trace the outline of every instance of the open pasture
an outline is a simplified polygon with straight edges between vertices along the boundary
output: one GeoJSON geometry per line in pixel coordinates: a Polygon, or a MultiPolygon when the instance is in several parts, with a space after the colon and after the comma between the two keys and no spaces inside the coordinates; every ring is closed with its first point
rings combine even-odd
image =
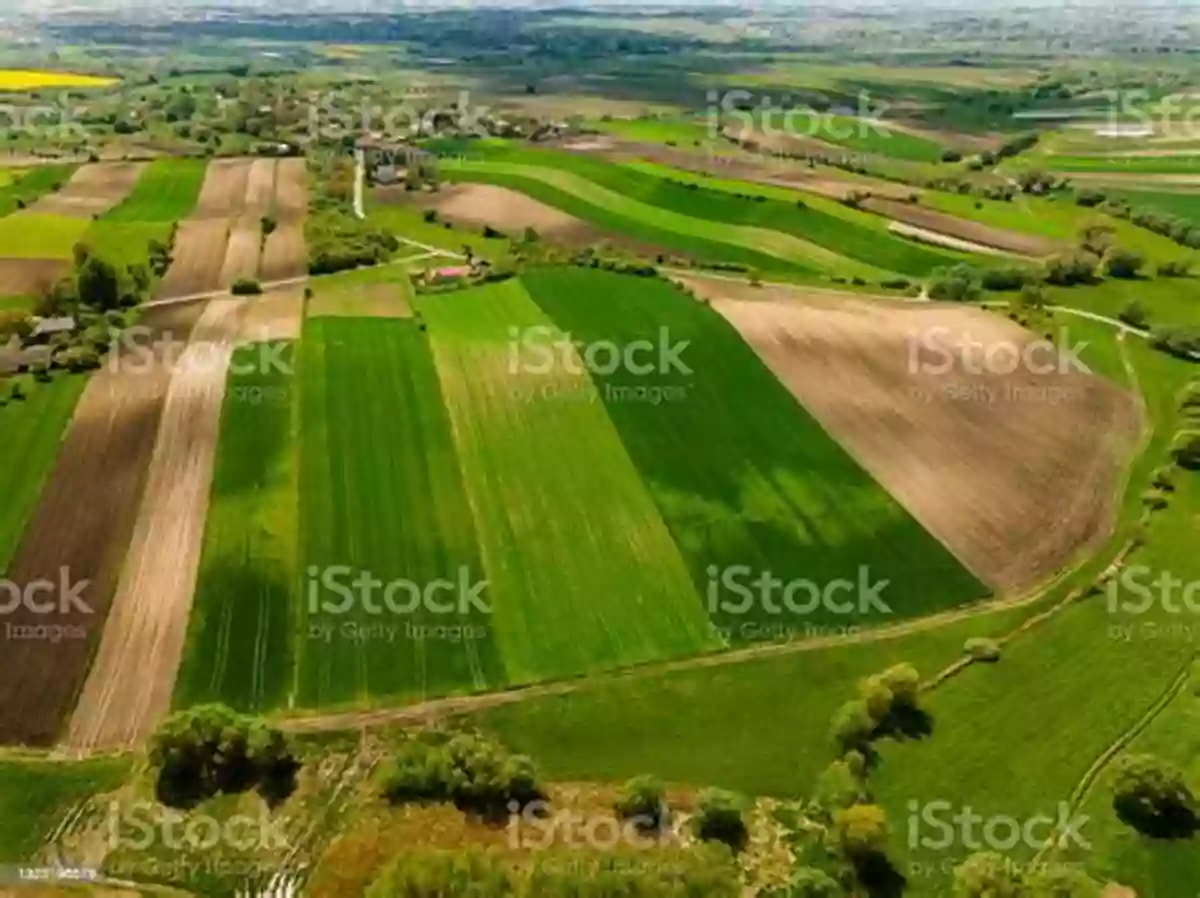
{"type": "Polygon", "coordinates": [[[622,346],[645,340],[687,341],[680,359],[689,370],[643,375],[624,370],[594,375],[603,404],[685,558],[698,592],[711,602],[714,588],[720,608],[710,607],[711,620],[732,643],[809,638],[832,625],[873,627],[985,597],[988,591],[833,439],[791,395],[725,320],[669,283],[565,267],[526,274],[531,295],[557,327],[586,344],[608,340],[622,346]],[[828,584],[840,579],[858,583],[864,572],[889,582],[882,596],[886,609],[871,605],[840,612],[821,606],[804,610],[771,609],[761,602],[734,612],[737,583],[715,582],[713,571],[725,573],[740,567],[745,579],[769,571],[780,580],[828,584]]]}
{"type": "Polygon", "coordinates": [[[122,162],[100,162],[80,166],[63,187],[56,192],[45,194],[29,208],[34,214],[55,215],[88,220],[105,213],[122,202],[134,189],[146,167],[146,163],[122,162]]]}
{"type": "Polygon", "coordinates": [[[979,369],[981,355],[1029,346],[1038,338],[1004,319],[972,308],[867,302],[775,288],[739,293],[723,283],[696,278],[688,283],[709,298],[802,403],[878,481],[982,580],[1004,595],[1016,596],[1045,580],[1106,539],[1115,514],[1113,501],[1128,455],[1138,439],[1140,424],[1134,399],[1100,378],[1060,367],[1041,375],[1020,367],[1010,373],[979,369]]]}

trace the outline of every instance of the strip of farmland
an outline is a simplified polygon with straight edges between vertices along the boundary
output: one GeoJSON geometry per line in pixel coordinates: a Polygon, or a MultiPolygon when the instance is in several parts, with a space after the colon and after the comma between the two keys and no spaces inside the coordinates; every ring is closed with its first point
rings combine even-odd
{"type": "Polygon", "coordinates": [[[512,331],[561,337],[516,280],[417,303],[428,325],[494,604],[493,621],[507,676],[513,682],[565,676],[701,651],[714,646],[700,601],[678,549],[585,374],[562,361],[545,370],[514,369],[511,354],[512,331]]]}
{"type": "Polygon", "coordinates": [[[409,320],[323,318],[306,321],[302,358],[301,547],[306,580],[298,635],[295,705],[315,708],[482,690],[506,681],[492,619],[473,603],[454,600],[443,612],[418,601],[409,609],[410,591],[397,592],[391,599],[404,605],[397,611],[385,603],[381,584],[402,583],[423,591],[436,581],[486,578],[441,391],[425,335],[409,320]],[[337,592],[364,573],[381,582],[370,602],[337,592]]]}
{"type": "MultiPolygon", "coordinates": [[[[22,607],[8,617],[0,659],[0,742],[47,746],[55,741],[85,679],[89,661],[100,638],[133,529],[170,379],[160,353],[152,352],[146,339],[121,354],[119,363],[94,374],[87,383],[46,484],[29,520],[5,577],[18,585],[39,581],[83,583],[82,607],[72,605],[53,619],[57,630],[46,630],[47,618],[22,607]]],[[[142,320],[156,338],[170,332],[176,343],[187,336],[198,312],[196,308],[155,311],[142,320]]]]}
{"type": "Polygon", "coordinates": [[[278,164],[273,208],[277,227],[265,238],[259,274],[264,281],[284,280],[304,276],[307,272],[307,250],[305,238],[305,222],[308,206],[308,190],[306,164],[303,158],[281,160],[278,164]]]}
{"type": "Polygon", "coordinates": [[[174,367],[148,470],[146,486],[101,643],[70,724],[67,743],[72,749],[121,749],[143,744],[167,710],[182,657],[200,558],[228,366],[236,342],[242,309],[239,299],[210,302],[174,367]]]}
{"type": "MultiPolygon", "coordinates": [[[[680,354],[684,368],[639,375],[626,367],[593,373],[606,409],[684,554],[698,589],[717,590],[713,621],[733,642],[821,635],[821,627],[881,625],[983,597],[988,591],[847,454],[793,398],[729,325],[709,309],[665,282],[580,269],[535,270],[524,278],[535,300],[557,326],[585,343],[651,341],[685,345],[680,354]],[[885,608],[870,602],[845,611],[817,603],[802,612],[743,600],[748,581],[766,572],[785,583],[808,584],[819,590],[842,580],[854,585],[851,595],[861,596],[864,576],[870,585],[887,582],[878,594],[885,608]]],[[[810,601],[810,589],[797,599],[803,606],[810,601]]]]}
{"type": "Polygon", "coordinates": [[[146,163],[124,162],[104,162],[81,166],[61,190],[45,195],[29,208],[33,214],[57,215],[88,220],[105,213],[122,202],[134,188],[146,167],[146,163]]]}
{"type": "Polygon", "coordinates": [[[174,697],[179,707],[216,700],[246,711],[283,707],[292,686],[295,619],[298,615],[296,547],[297,534],[298,474],[294,380],[295,344],[250,343],[237,351],[226,391],[212,491],[187,646],[174,697]],[[259,364],[274,359],[280,364],[259,364]]]}

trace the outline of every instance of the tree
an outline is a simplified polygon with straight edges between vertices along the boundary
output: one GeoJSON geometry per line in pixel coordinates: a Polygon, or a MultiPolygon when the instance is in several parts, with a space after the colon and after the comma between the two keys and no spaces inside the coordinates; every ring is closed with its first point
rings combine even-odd
{"type": "Polygon", "coordinates": [[[1104,261],[1104,271],[1109,276],[1122,279],[1133,279],[1137,277],[1145,262],[1144,256],[1136,251],[1114,247],[1108,251],[1104,261]]]}
{"type": "Polygon", "coordinates": [[[277,228],[277,221],[275,217],[271,215],[263,215],[260,220],[262,235],[266,237],[273,233],[277,228]]]}
{"type": "Polygon", "coordinates": [[[718,789],[707,789],[700,793],[697,802],[697,813],[694,824],[697,837],[706,841],[718,841],[728,846],[736,852],[743,848],[748,838],[748,831],[742,816],[742,799],[733,793],[718,789]]]}
{"type": "Polygon", "coordinates": [[[295,788],[295,772],[300,768],[283,735],[259,720],[242,716],[222,704],[198,706],[173,714],[162,723],[151,739],[150,762],[157,772],[156,796],[163,804],[178,808],[189,808],[214,795],[240,793],[256,787],[271,801],[282,800],[295,788]]]}
{"type": "Polygon", "coordinates": [[[844,893],[836,881],[823,871],[812,867],[799,867],[793,874],[789,884],[788,894],[789,898],[838,898],[844,893]]]}
{"type": "MultiPolygon", "coordinates": [[[[1159,837],[1190,836],[1197,828],[1196,801],[1181,771],[1173,765],[1152,755],[1142,754],[1127,756],[1121,759],[1116,766],[1113,777],[1113,807],[1120,819],[1143,834],[1159,837]]],[[[1200,438],[1194,438],[1192,442],[1197,461],[1200,466],[1200,438]]]]}
{"type": "Polygon", "coordinates": [[[866,702],[862,700],[852,700],[842,705],[835,715],[832,727],[832,738],[841,755],[853,750],[868,752],[877,722],[870,712],[866,702]]]}
{"type": "Polygon", "coordinates": [[[978,272],[968,264],[961,264],[949,269],[942,269],[934,273],[934,277],[929,287],[929,296],[936,300],[958,302],[972,302],[978,300],[981,294],[981,280],[978,272]]]}
{"type": "Polygon", "coordinates": [[[621,819],[634,822],[638,829],[646,832],[660,830],[668,817],[668,809],[665,796],[665,788],[659,779],[649,775],[645,775],[632,778],[626,782],[617,801],[614,806],[614,810],[621,819]]]}
{"type": "Polygon", "coordinates": [[[84,305],[100,311],[106,311],[120,307],[122,294],[119,275],[111,263],[93,256],[88,256],[78,270],[77,287],[80,302],[84,305]]]}
{"type": "Polygon", "coordinates": [[[1095,280],[1098,256],[1086,250],[1052,257],[1046,264],[1042,275],[1047,283],[1058,286],[1072,286],[1090,283],[1095,280]]]}
{"type": "Polygon", "coordinates": [[[988,852],[974,854],[954,870],[954,898],[1025,898],[1018,873],[1007,859],[998,854],[988,852]]]}
{"type": "Polygon", "coordinates": [[[1149,311],[1145,303],[1136,298],[1129,301],[1120,312],[1118,316],[1121,321],[1135,328],[1144,329],[1149,325],[1149,311]]]}
{"type": "Polygon", "coordinates": [[[857,804],[835,812],[832,834],[835,843],[842,856],[858,866],[872,857],[885,855],[889,830],[885,810],[876,804],[857,804]]]}
{"type": "Polygon", "coordinates": [[[1115,231],[1110,224],[1093,224],[1087,226],[1080,231],[1079,238],[1079,246],[1091,254],[1102,257],[1112,245],[1115,231]]]}
{"type": "Polygon", "coordinates": [[[1174,450],[1174,458],[1179,466],[1188,470],[1200,470],[1200,436],[1193,436],[1174,450]]]}

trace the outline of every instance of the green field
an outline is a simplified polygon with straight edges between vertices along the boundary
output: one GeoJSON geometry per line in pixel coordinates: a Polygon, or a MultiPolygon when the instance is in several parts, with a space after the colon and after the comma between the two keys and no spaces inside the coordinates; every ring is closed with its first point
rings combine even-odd
{"type": "Polygon", "coordinates": [[[1054,171],[1069,172],[1109,172],[1121,174],[1133,173],[1140,174],[1200,174],[1200,154],[1189,156],[1108,156],[1049,156],[1038,159],[1038,165],[1054,171]]]}
{"type": "Polygon", "coordinates": [[[314,588],[319,605],[343,603],[340,595],[315,586],[329,569],[344,568],[346,581],[364,572],[386,583],[403,579],[422,588],[438,579],[456,582],[462,572],[475,579],[486,578],[447,414],[426,337],[412,321],[323,318],[306,321],[302,352],[300,473],[301,569],[306,574],[298,629],[296,703],[308,708],[382,700],[418,700],[429,695],[474,691],[505,682],[489,619],[474,606],[458,604],[447,614],[420,606],[408,613],[374,612],[357,600],[343,614],[310,605],[314,588]]]}
{"type": "Polygon", "coordinates": [[[73,763],[15,760],[0,760],[0,862],[14,864],[35,861],[34,855],[57,823],[79,802],[117,787],[129,772],[131,764],[127,758],[111,757],[73,763]]]}
{"type": "Polygon", "coordinates": [[[495,605],[494,624],[497,642],[509,680],[516,682],[569,675],[692,653],[716,646],[685,563],[591,381],[556,359],[546,367],[513,355],[515,334],[548,341],[561,336],[516,280],[463,293],[420,299],[417,306],[428,322],[430,337],[495,605]]]}
{"type": "Polygon", "coordinates": [[[149,247],[152,240],[164,245],[169,245],[172,237],[172,224],[167,222],[141,222],[113,221],[103,218],[91,223],[83,239],[96,254],[122,269],[132,264],[146,264],[149,254],[149,247]]]}
{"type": "Polygon", "coordinates": [[[19,212],[0,218],[0,246],[4,255],[13,258],[40,259],[71,259],[73,247],[84,237],[90,223],[87,219],[28,212],[19,212]]]}
{"type": "Polygon", "coordinates": [[[294,640],[299,598],[297,576],[298,482],[296,397],[294,391],[295,346],[254,344],[238,349],[233,363],[246,366],[228,379],[202,557],[189,630],[189,641],[173,698],[180,707],[218,700],[242,711],[260,710],[284,706],[293,686],[294,640]],[[275,358],[283,360],[279,370],[255,362],[275,358]]]}
{"type": "MultiPolygon", "coordinates": [[[[805,613],[770,611],[759,601],[743,612],[710,609],[712,621],[734,643],[764,641],[820,635],[822,628],[877,626],[984,597],[988,591],[866,474],[795,400],[722,317],[665,282],[570,268],[535,271],[524,278],[534,299],[560,329],[587,343],[654,344],[662,333],[670,343],[687,343],[680,357],[689,370],[643,375],[626,369],[594,375],[609,414],[689,564],[698,592],[707,596],[713,571],[744,567],[755,576],[768,571],[785,582],[802,581],[823,586],[839,579],[856,583],[865,569],[871,581],[888,580],[883,596],[888,612],[870,606],[845,613],[819,607],[805,613]],[[662,402],[652,402],[649,390],[660,390],[662,402]]],[[[736,606],[735,593],[722,588],[720,598],[736,606]]]]}
{"type": "MultiPolygon", "coordinates": [[[[786,235],[732,227],[694,219],[634,201],[570,173],[537,167],[494,162],[465,162],[443,165],[442,172],[450,180],[488,183],[511,188],[560,209],[613,235],[636,241],[650,248],[679,253],[698,260],[739,264],[768,271],[777,276],[812,277],[818,274],[818,268],[812,264],[808,246],[786,235]]],[[[827,260],[834,254],[820,253],[827,260]]]]}
{"type": "Polygon", "coordinates": [[[198,197],[207,167],[207,160],[186,158],[161,158],[153,161],[147,166],[134,189],[125,200],[106,214],[103,219],[110,222],[154,222],[171,223],[185,218],[192,210],[198,197]]]}
{"type": "MultiPolygon", "coordinates": [[[[914,245],[887,233],[886,224],[874,216],[844,207],[829,211],[836,203],[809,200],[804,194],[779,188],[704,177],[666,166],[645,163],[615,164],[588,156],[487,145],[482,152],[486,160],[549,169],[579,177],[637,204],[639,209],[651,208],[703,222],[789,235],[805,242],[794,257],[836,275],[878,277],[881,269],[909,275],[925,275],[937,268],[949,265],[965,257],[914,245]]],[[[760,238],[760,245],[769,252],[788,258],[787,252],[775,252],[770,236],[760,238]]],[[[714,239],[722,235],[710,230],[708,235],[714,239]]]]}
{"type": "Polygon", "coordinates": [[[1188,192],[1169,192],[1165,190],[1135,190],[1113,189],[1106,186],[1099,189],[1109,197],[1125,200],[1136,210],[1146,208],[1174,215],[1200,225],[1200,193],[1188,192]]]}
{"type": "Polygon", "coordinates": [[[77,167],[73,165],[46,165],[32,167],[0,186],[0,216],[7,216],[21,208],[30,205],[40,196],[58,189],[67,182],[77,167]]]}
{"type": "MultiPolygon", "coordinates": [[[[27,395],[24,400],[10,400],[0,407],[0,492],[4,499],[0,506],[0,575],[6,570],[21,539],[27,519],[38,499],[42,486],[53,467],[62,437],[86,382],[84,377],[60,375],[48,384],[34,384],[27,378],[20,379],[27,395]]],[[[0,379],[0,395],[8,396],[11,381],[0,379]]]]}
{"type": "Polygon", "coordinates": [[[670,145],[685,148],[715,144],[719,141],[719,136],[713,134],[707,122],[666,119],[614,119],[607,121],[594,121],[589,123],[589,127],[619,139],[633,142],[670,145]]]}

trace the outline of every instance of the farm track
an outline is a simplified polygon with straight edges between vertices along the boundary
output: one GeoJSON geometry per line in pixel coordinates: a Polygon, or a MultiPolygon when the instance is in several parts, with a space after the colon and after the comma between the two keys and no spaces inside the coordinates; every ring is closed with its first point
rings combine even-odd
{"type": "MultiPolygon", "coordinates": [[[[87,675],[89,662],[99,641],[134,525],[170,381],[162,353],[132,348],[89,380],[6,577],[16,584],[44,580],[57,582],[65,570],[73,583],[88,581],[81,598],[87,608],[54,615],[52,623],[63,628],[64,639],[54,641],[53,632],[40,632],[37,639],[20,639],[15,628],[48,624],[47,617],[22,610],[7,619],[0,659],[0,743],[42,746],[54,743],[87,675]]],[[[175,342],[187,338],[200,309],[182,307],[148,312],[142,323],[157,337],[169,333],[175,342]]]]}
{"type": "Polygon", "coordinates": [[[895,222],[982,247],[985,253],[987,248],[1021,256],[1034,257],[1046,256],[1062,248],[1050,240],[990,226],[927,208],[917,204],[873,196],[861,202],[861,207],[895,222]]]}
{"type": "Polygon", "coordinates": [[[99,649],[71,722],[65,743],[67,751],[126,748],[142,744],[168,709],[183,652],[200,557],[228,367],[242,322],[245,304],[238,299],[211,302],[200,318],[170,380],[135,528],[99,649]]]}

